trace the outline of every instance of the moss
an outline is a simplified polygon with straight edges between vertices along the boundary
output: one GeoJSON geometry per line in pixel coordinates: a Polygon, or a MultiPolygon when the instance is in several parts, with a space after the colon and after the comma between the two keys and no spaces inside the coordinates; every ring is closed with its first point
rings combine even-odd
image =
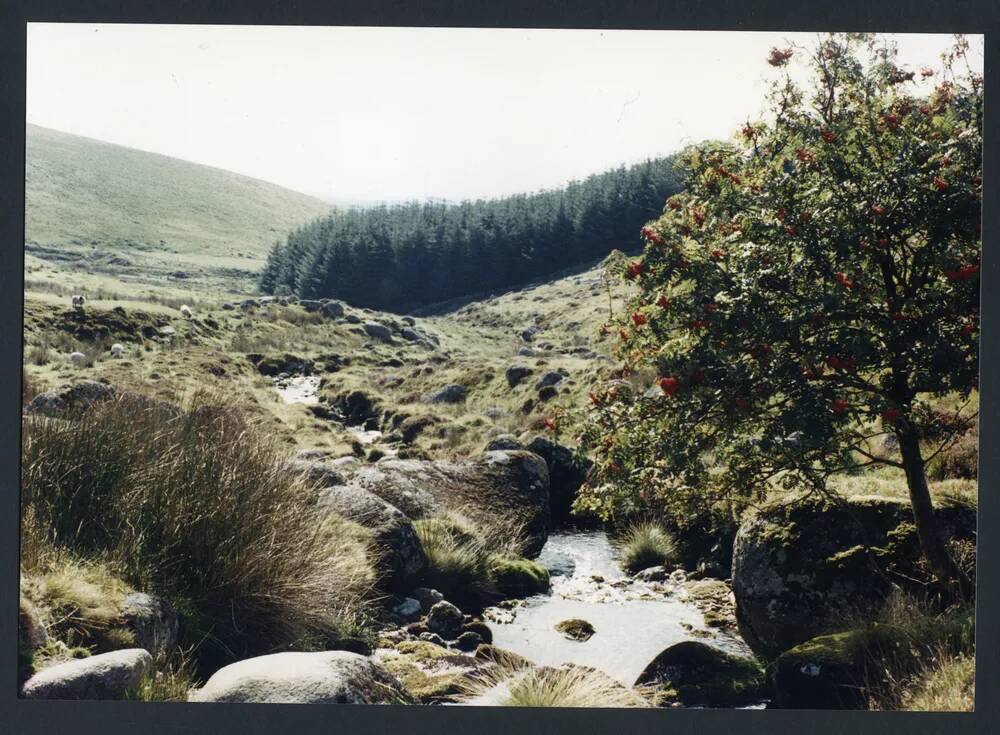
{"type": "Polygon", "coordinates": [[[404,641],[396,646],[396,650],[400,653],[408,656],[419,662],[429,662],[448,657],[454,655],[446,649],[427,641],[404,641]]]}
{"type": "Polygon", "coordinates": [[[492,557],[490,564],[490,571],[495,586],[499,593],[508,598],[519,598],[547,592],[550,586],[550,575],[547,569],[537,562],[518,557],[492,557]]]}
{"type": "Polygon", "coordinates": [[[389,671],[399,679],[405,689],[421,704],[433,704],[454,701],[462,691],[461,684],[463,678],[462,674],[452,673],[434,675],[423,670],[419,665],[403,657],[385,659],[384,664],[389,671]]]}
{"type": "Polygon", "coordinates": [[[555,629],[569,639],[584,642],[590,639],[596,632],[592,624],[587,621],[580,619],[568,619],[555,624],[555,629]]]}
{"type": "Polygon", "coordinates": [[[672,646],[658,656],[642,673],[636,682],[636,686],[655,687],[655,697],[662,701],[676,701],[689,706],[735,706],[757,702],[764,698],[766,681],[763,668],[754,660],[735,656],[700,642],[688,641],[672,646]]]}

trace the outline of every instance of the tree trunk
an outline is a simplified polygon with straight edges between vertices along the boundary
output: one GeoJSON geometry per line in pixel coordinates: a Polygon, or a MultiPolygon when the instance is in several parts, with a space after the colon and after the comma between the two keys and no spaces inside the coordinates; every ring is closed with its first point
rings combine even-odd
{"type": "Polygon", "coordinates": [[[971,582],[954,563],[941,536],[934,510],[926,477],[924,461],[922,457],[917,432],[903,429],[897,432],[913,514],[921,549],[933,574],[938,578],[938,582],[944,586],[949,597],[969,598],[973,592],[971,582]]]}

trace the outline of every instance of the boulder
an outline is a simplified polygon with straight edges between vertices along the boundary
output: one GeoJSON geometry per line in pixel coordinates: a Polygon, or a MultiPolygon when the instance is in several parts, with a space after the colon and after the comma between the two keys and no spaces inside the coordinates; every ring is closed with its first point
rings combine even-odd
{"type": "Polygon", "coordinates": [[[554,371],[550,371],[545,373],[536,381],[534,386],[536,390],[540,391],[544,388],[554,386],[563,381],[564,377],[561,373],[554,371]]]}
{"type": "Polygon", "coordinates": [[[359,654],[343,651],[321,652],[286,652],[251,658],[227,666],[214,673],[202,688],[192,692],[188,701],[197,702],[328,704],[395,704],[410,703],[411,699],[397,678],[383,666],[359,654]]]}
{"type": "Polygon", "coordinates": [[[532,368],[524,365],[512,365],[506,369],[505,376],[509,386],[512,388],[516,386],[533,372],[532,368]]]}
{"type": "Polygon", "coordinates": [[[537,436],[528,444],[528,450],[542,457],[548,469],[550,481],[550,500],[553,524],[557,526],[570,519],[572,507],[579,489],[586,479],[593,464],[591,460],[565,446],[545,437],[537,436]]]}
{"type": "Polygon", "coordinates": [[[403,599],[401,603],[397,605],[393,608],[393,613],[407,620],[415,620],[420,617],[422,610],[421,603],[416,599],[407,597],[403,599]]]}
{"type": "Polygon", "coordinates": [[[634,579],[647,583],[656,582],[666,582],[670,577],[670,573],[663,565],[657,565],[642,570],[633,575],[634,579]]]}
{"type": "MultiPolygon", "coordinates": [[[[732,585],[740,634],[757,654],[772,658],[796,645],[833,629],[837,623],[865,608],[874,608],[886,598],[894,583],[906,586],[919,576],[920,549],[909,503],[901,498],[851,497],[838,504],[810,497],[768,506],[744,521],[736,535],[733,556],[732,585]]],[[[944,538],[975,539],[976,511],[971,507],[956,504],[937,508],[936,512],[944,538]]]]}
{"type": "Polygon", "coordinates": [[[46,668],[33,676],[24,683],[20,694],[25,698],[39,699],[83,700],[87,699],[108,700],[123,699],[140,681],[153,662],[150,653],[143,649],[133,648],[73,660],[46,668]]]}
{"type": "Polygon", "coordinates": [[[868,631],[846,631],[817,637],[798,645],[780,655],[774,664],[774,707],[791,709],[867,709],[867,693],[865,689],[866,667],[870,662],[867,650],[868,631]]]}
{"type": "Polygon", "coordinates": [[[426,403],[459,403],[465,401],[467,394],[467,388],[459,384],[448,384],[437,390],[423,396],[421,400],[426,403]]]}
{"type": "Polygon", "coordinates": [[[301,307],[308,312],[317,312],[323,310],[323,304],[320,300],[303,299],[298,302],[301,307]]]}
{"type": "Polygon", "coordinates": [[[538,392],[538,399],[542,401],[548,401],[554,398],[558,395],[557,389],[553,386],[547,386],[542,388],[538,392]]]}
{"type": "Polygon", "coordinates": [[[526,342],[531,342],[534,338],[535,334],[541,331],[539,327],[535,325],[533,325],[525,329],[520,333],[521,339],[526,342]]]}
{"type": "Polygon", "coordinates": [[[409,597],[415,599],[420,603],[422,611],[426,613],[437,603],[445,599],[443,594],[437,590],[425,587],[414,588],[409,594],[409,597]]]}
{"type": "Polygon", "coordinates": [[[324,316],[332,318],[339,318],[344,316],[345,312],[344,305],[337,301],[328,301],[322,305],[321,310],[324,316]]]}
{"type": "Polygon", "coordinates": [[[464,617],[461,611],[455,605],[443,600],[432,606],[427,616],[426,626],[429,631],[437,634],[448,640],[454,639],[461,633],[464,621],[464,617]]]}
{"type": "Polygon", "coordinates": [[[51,418],[65,418],[72,414],[84,411],[95,404],[114,399],[118,394],[117,389],[109,384],[93,380],[85,380],[69,385],[64,385],[57,389],[42,393],[33,398],[24,409],[25,414],[45,416],[51,418]]]}
{"type": "Polygon", "coordinates": [[[493,636],[492,631],[487,624],[478,619],[470,621],[463,624],[463,632],[469,632],[476,633],[481,639],[481,643],[491,644],[493,640],[493,636]]]}
{"type": "Polygon", "coordinates": [[[345,480],[341,473],[332,465],[322,461],[306,459],[294,459],[287,462],[285,466],[291,475],[302,478],[307,483],[321,489],[344,484],[345,480]]]}
{"type": "Polygon", "coordinates": [[[392,335],[390,328],[378,322],[372,321],[367,321],[362,324],[362,328],[368,336],[379,341],[390,342],[392,335]]]}
{"type": "Polygon", "coordinates": [[[537,556],[547,539],[550,523],[548,471],[543,460],[535,454],[524,451],[491,451],[469,460],[459,461],[433,461],[410,459],[384,459],[376,465],[358,469],[347,485],[375,494],[415,520],[448,509],[459,510],[475,522],[490,526],[521,526],[524,531],[526,546],[522,553],[529,557],[537,556]]]}
{"type": "Polygon", "coordinates": [[[548,570],[539,563],[527,559],[515,558],[494,558],[492,565],[493,579],[498,592],[506,598],[522,598],[537,594],[542,594],[548,591],[550,586],[550,576],[548,570]]]}
{"type": "Polygon", "coordinates": [[[132,632],[135,645],[154,654],[166,653],[172,650],[177,642],[179,625],[177,613],[167,600],[144,593],[138,592],[130,594],[125,598],[121,610],[121,617],[126,628],[132,632]]]}
{"type": "Polygon", "coordinates": [[[419,539],[409,518],[394,506],[373,493],[353,484],[328,487],[321,491],[318,502],[320,512],[331,512],[373,530],[373,540],[379,552],[379,563],[388,588],[394,590],[405,589],[426,568],[427,560],[419,539]]]}
{"type": "Polygon", "coordinates": [[[524,450],[525,446],[511,434],[504,434],[491,439],[486,445],[483,450],[484,452],[508,450],[509,451],[524,450]]]}
{"type": "Polygon", "coordinates": [[[478,646],[485,643],[478,633],[471,631],[467,631],[460,634],[455,642],[455,647],[462,651],[471,652],[477,650],[478,646]]]}
{"type": "Polygon", "coordinates": [[[734,707],[760,702],[766,695],[766,683],[763,668],[754,660],[738,657],[697,641],[683,641],[664,650],[644,669],[635,682],[635,686],[652,687],[663,690],[684,706],[734,707]]]}

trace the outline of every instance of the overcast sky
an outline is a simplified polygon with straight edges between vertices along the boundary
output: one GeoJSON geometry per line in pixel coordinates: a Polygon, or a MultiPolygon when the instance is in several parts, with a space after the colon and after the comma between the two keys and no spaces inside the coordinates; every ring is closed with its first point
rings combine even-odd
{"type": "MultiPolygon", "coordinates": [[[[243,173],[297,190],[341,201],[395,200],[432,197],[454,199],[486,197],[555,186],[618,165],[673,152],[686,143],[712,137],[728,137],[745,118],[761,112],[763,95],[778,74],[764,62],[771,45],[814,44],[815,34],[701,32],[30,24],[28,31],[28,122],[243,173]]],[[[902,63],[933,65],[952,39],[945,35],[897,35],[902,63]]],[[[981,69],[981,36],[973,56],[981,69]]]]}

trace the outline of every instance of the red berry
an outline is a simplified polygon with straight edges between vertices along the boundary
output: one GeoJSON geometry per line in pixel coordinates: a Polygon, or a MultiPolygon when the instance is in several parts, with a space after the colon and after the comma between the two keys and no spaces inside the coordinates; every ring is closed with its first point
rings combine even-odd
{"type": "Polygon", "coordinates": [[[632,319],[633,323],[637,328],[647,323],[647,318],[644,313],[637,312],[632,315],[632,319]]]}
{"type": "Polygon", "coordinates": [[[948,182],[937,176],[933,176],[933,183],[935,187],[938,191],[942,191],[947,190],[949,186],[948,182]]]}
{"type": "Polygon", "coordinates": [[[835,134],[826,128],[821,128],[820,134],[825,143],[832,143],[836,138],[835,134]]]}
{"type": "Polygon", "coordinates": [[[885,214],[887,210],[884,206],[879,204],[871,205],[871,211],[875,214],[880,215],[880,216],[885,214]]]}
{"type": "Polygon", "coordinates": [[[882,420],[886,423],[893,423],[900,418],[901,414],[900,410],[894,407],[887,407],[882,413],[882,420]]]}
{"type": "Polygon", "coordinates": [[[840,285],[846,289],[851,290],[853,289],[855,284],[842,272],[838,272],[835,274],[835,278],[840,285]]]}
{"type": "Polygon", "coordinates": [[[847,411],[849,404],[845,400],[838,398],[833,401],[832,405],[832,409],[833,413],[837,415],[841,415],[847,411]]]}
{"type": "Polygon", "coordinates": [[[665,295],[661,295],[656,302],[659,307],[666,308],[670,305],[670,301],[665,295]]]}
{"type": "Polygon", "coordinates": [[[636,261],[629,264],[627,268],[627,274],[630,279],[634,279],[638,277],[642,274],[643,270],[643,265],[641,261],[636,261]]]}
{"type": "Polygon", "coordinates": [[[675,377],[672,376],[668,377],[660,378],[659,385],[664,394],[669,397],[674,395],[679,388],[679,380],[675,377]]]}

